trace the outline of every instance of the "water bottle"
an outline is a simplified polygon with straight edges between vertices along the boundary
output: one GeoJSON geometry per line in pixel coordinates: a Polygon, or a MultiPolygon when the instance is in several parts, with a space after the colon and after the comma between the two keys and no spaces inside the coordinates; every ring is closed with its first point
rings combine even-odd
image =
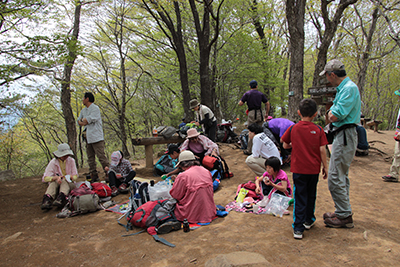
{"type": "Polygon", "coordinates": [[[189,232],[190,231],[190,227],[187,219],[184,219],[183,224],[183,231],[185,232],[189,232]]]}
{"type": "Polygon", "coordinates": [[[153,137],[158,137],[158,133],[156,127],[154,127],[152,133],[153,133],[153,137]]]}
{"type": "Polygon", "coordinates": [[[142,205],[141,197],[139,193],[135,193],[134,196],[134,200],[136,203],[138,207],[142,205]]]}

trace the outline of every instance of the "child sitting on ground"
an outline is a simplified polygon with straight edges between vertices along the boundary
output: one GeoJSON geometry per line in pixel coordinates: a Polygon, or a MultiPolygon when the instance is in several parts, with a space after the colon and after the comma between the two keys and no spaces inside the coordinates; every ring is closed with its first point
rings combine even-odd
{"type": "Polygon", "coordinates": [[[266,171],[262,176],[257,178],[255,182],[256,186],[255,192],[258,194],[262,194],[270,199],[273,193],[275,192],[286,196],[291,197],[292,191],[287,175],[281,168],[281,162],[279,158],[275,157],[270,157],[265,161],[265,165],[266,171]]]}

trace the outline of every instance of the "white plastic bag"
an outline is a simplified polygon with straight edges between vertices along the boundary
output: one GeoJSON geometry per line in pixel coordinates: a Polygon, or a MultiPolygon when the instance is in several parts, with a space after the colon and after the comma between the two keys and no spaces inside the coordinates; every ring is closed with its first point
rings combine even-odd
{"type": "Polygon", "coordinates": [[[149,186],[148,188],[150,200],[153,201],[161,199],[170,199],[173,197],[171,197],[169,192],[172,188],[172,187],[171,183],[164,181],[160,181],[153,186],[149,186]]]}
{"type": "Polygon", "coordinates": [[[278,217],[282,217],[284,212],[289,206],[289,204],[288,204],[291,198],[277,193],[273,193],[270,200],[266,206],[265,209],[267,214],[272,214],[278,217]]]}

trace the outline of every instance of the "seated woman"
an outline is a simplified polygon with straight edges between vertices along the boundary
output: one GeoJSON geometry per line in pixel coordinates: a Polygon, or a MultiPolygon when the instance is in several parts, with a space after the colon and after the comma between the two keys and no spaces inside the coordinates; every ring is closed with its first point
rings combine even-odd
{"type": "Polygon", "coordinates": [[[131,163],[127,160],[123,158],[123,153],[120,151],[116,151],[111,154],[111,162],[110,167],[106,167],[104,171],[108,172],[109,184],[112,192],[111,196],[115,196],[121,193],[126,193],[130,190],[128,189],[129,183],[136,175],[136,173],[133,169],[131,163]]]}
{"type": "Polygon", "coordinates": [[[178,145],[173,144],[169,144],[167,154],[163,155],[157,162],[154,167],[155,174],[159,175],[160,176],[165,174],[169,176],[173,174],[178,173],[179,170],[176,166],[180,152],[178,145]]]}
{"type": "Polygon", "coordinates": [[[271,157],[266,160],[265,164],[266,172],[260,177],[258,177],[255,183],[256,184],[256,188],[255,192],[258,194],[262,194],[270,199],[273,193],[278,193],[286,196],[291,197],[292,191],[287,175],[281,168],[281,162],[279,158],[275,157],[271,157]]]}
{"type": "Polygon", "coordinates": [[[68,144],[64,143],[58,146],[58,150],[53,153],[55,157],[51,160],[47,166],[44,174],[42,178],[42,182],[47,182],[48,186],[42,201],[41,210],[47,210],[51,209],[53,204],[60,208],[62,208],[66,205],[67,201],[67,196],[71,190],[75,188],[74,182],[78,179],[78,174],[76,166],[75,161],[71,156],[73,156],[73,153],[68,144]],[[57,199],[53,202],[53,201],[57,195],[57,199]]]}
{"type": "Polygon", "coordinates": [[[190,128],[187,132],[187,138],[183,143],[180,148],[180,151],[190,150],[201,163],[205,155],[215,156],[219,156],[219,152],[218,145],[205,136],[200,134],[195,128],[190,128]]]}
{"type": "Polygon", "coordinates": [[[191,151],[184,151],[180,153],[178,165],[184,171],[177,176],[170,192],[171,197],[177,200],[177,203],[175,209],[175,215],[178,221],[182,221],[186,218],[189,223],[209,223],[216,217],[216,208],[213,197],[213,183],[210,171],[201,166],[191,151]]]}

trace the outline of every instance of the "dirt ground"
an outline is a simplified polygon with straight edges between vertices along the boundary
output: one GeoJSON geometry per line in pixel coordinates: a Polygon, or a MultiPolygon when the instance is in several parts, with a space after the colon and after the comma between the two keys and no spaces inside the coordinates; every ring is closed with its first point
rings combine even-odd
{"type": "MultiPolygon", "coordinates": [[[[322,218],[323,212],[334,211],[334,205],[329,192],[326,180],[319,180],[316,208],[317,224],[309,231],[305,231],[303,240],[294,240],[292,230],[292,215],[280,218],[269,215],[257,215],[231,211],[227,217],[217,219],[208,226],[204,226],[188,233],[181,231],[172,232],[162,236],[177,247],[171,248],[154,241],[152,237],[146,233],[128,237],[120,237],[127,232],[117,224],[118,214],[103,211],[64,219],[56,218],[56,208],[48,212],[41,211],[40,204],[46,186],[42,184],[40,177],[32,177],[0,183],[0,243],[0,266],[203,266],[209,260],[218,255],[238,251],[256,252],[262,255],[275,266],[331,266],[341,264],[349,266],[400,266],[400,216],[398,205],[400,201],[400,183],[384,183],[380,177],[388,173],[394,148],[393,131],[386,131],[376,133],[367,129],[368,139],[372,148],[368,157],[355,157],[350,169],[351,197],[355,227],[351,229],[334,229],[325,227],[322,218]]],[[[232,144],[220,144],[222,153],[234,174],[234,178],[223,180],[215,196],[215,203],[225,205],[233,200],[238,184],[254,179],[254,175],[247,167],[245,163],[246,156],[232,144]]],[[[118,203],[128,199],[128,195],[120,195],[114,198],[118,203]]],[[[155,179],[154,177],[139,173],[139,177],[155,179]]],[[[291,172],[285,169],[291,179],[291,172]]],[[[293,207],[288,208],[292,214],[293,207]]]]}

